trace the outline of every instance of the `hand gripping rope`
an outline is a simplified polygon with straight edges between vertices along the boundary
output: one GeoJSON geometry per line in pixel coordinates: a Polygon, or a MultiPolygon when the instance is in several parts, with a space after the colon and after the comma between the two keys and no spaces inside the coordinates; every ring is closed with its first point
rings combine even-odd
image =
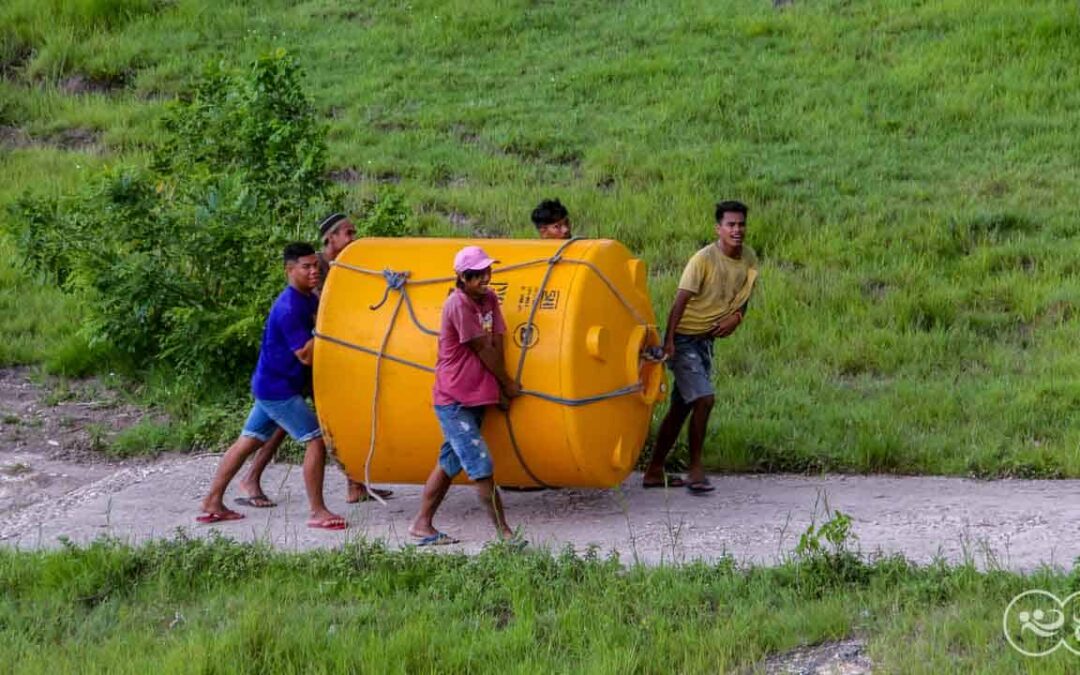
{"type": "MultiPolygon", "coordinates": [[[[382,277],[386,282],[384,294],[378,303],[368,306],[371,311],[379,309],[386,303],[393,291],[399,294],[378,350],[316,332],[314,337],[340,346],[372,355],[376,358],[375,379],[371,413],[371,431],[369,449],[365,464],[365,483],[370,485],[370,465],[375,449],[377,426],[378,399],[382,359],[388,360],[434,374],[435,368],[386,353],[386,347],[402,306],[406,307],[409,318],[417,329],[428,336],[438,336],[439,332],[422,324],[417,317],[407,290],[408,285],[416,286],[453,283],[457,277],[444,277],[412,281],[409,271],[371,270],[335,261],[331,265],[360,274],[382,277]]],[[[579,238],[567,240],[550,258],[536,259],[497,268],[492,274],[500,274],[546,264],[547,269],[531,306],[526,326],[531,327],[555,266],[561,264],[581,265],[593,271],[640,326],[644,326],[647,331],[654,330],[637,310],[598,267],[589,261],[563,258],[564,251],[579,238]]],[[[524,339],[514,378],[522,394],[565,406],[578,407],[639,392],[643,388],[639,381],[608,392],[580,398],[568,398],[524,388],[521,380],[526,357],[532,342],[524,339]]],[[[533,472],[526,462],[515,437],[509,409],[504,415],[512,448],[523,470],[537,485],[548,488],[556,487],[546,483],[533,472]]],[[[369,494],[385,506],[385,501],[369,488],[369,494]]],[[[644,358],[655,360],[651,353],[644,358]]]]}

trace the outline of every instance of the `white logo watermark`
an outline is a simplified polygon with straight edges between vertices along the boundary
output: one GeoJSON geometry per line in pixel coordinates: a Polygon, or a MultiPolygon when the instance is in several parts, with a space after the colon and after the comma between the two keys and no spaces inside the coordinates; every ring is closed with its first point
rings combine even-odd
{"type": "Polygon", "coordinates": [[[1034,657],[1047,656],[1062,647],[1080,656],[1080,591],[1070,595],[1063,600],[1045,590],[1033,589],[1014,596],[1003,614],[1003,632],[1010,645],[1024,655],[1034,657]]]}

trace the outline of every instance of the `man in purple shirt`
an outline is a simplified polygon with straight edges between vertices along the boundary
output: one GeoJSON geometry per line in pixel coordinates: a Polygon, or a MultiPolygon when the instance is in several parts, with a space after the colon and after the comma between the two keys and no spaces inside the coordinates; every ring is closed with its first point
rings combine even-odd
{"type": "Polygon", "coordinates": [[[278,428],[282,428],[295,440],[306,445],[303,472],[310,509],[309,527],[336,530],[346,529],[347,525],[344,519],[328,510],[323,499],[323,486],[326,451],[318,421],[303,395],[310,388],[311,366],[314,348],[313,330],[319,302],[314,292],[319,282],[319,263],[313,247],[305,243],[291,243],[284,248],[284,262],[288,285],[275,301],[265,326],[258,362],[251,383],[255,401],[240,436],[223,456],[208,494],[202,502],[203,515],[195,519],[202,524],[241,519],[245,516],[224,506],[225,490],[248,456],[260,448],[278,428]]]}
{"type": "MultiPolygon", "coordinates": [[[[320,279],[314,291],[316,297],[320,295],[330,269],[330,264],[355,238],[357,230],[355,225],[342,213],[333,213],[320,222],[318,228],[324,247],[322,251],[316,253],[319,263],[320,279]]],[[[272,459],[284,439],[285,433],[280,427],[271,436],[255,455],[250,464],[247,474],[239,482],[239,488],[246,495],[235,499],[236,503],[246,506],[258,508],[272,507],[277,505],[263,492],[261,485],[262,474],[272,459]]],[[[382,498],[388,498],[394,493],[390,490],[374,488],[370,490],[363,482],[356,482],[347,476],[347,492],[346,503],[366,502],[372,499],[371,492],[375,493],[382,498]]]]}
{"type": "Polygon", "coordinates": [[[518,396],[521,390],[505,370],[503,344],[506,328],[495,293],[488,288],[494,261],[478,246],[468,246],[459,251],[454,260],[456,286],[443,305],[433,392],[434,408],[445,439],[437,464],[427,480],[423,490],[421,507],[408,532],[421,546],[457,543],[454,539],[434,528],[433,519],[455,476],[463,469],[476,486],[481,503],[488,512],[500,537],[512,537],[513,533],[506,522],[500,497],[493,480],[493,466],[489,450],[480,432],[486,407],[518,396]]]}

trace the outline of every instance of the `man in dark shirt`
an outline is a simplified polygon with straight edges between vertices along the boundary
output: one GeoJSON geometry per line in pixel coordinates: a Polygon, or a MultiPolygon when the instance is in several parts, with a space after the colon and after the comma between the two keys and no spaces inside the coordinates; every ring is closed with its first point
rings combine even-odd
{"type": "MultiPolygon", "coordinates": [[[[355,238],[357,230],[355,225],[343,214],[339,212],[328,216],[319,223],[319,232],[323,245],[322,251],[316,253],[319,264],[320,277],[315,292],[319,296],[330,270],[330,264],[355,238]]],[[[266,495],[261,488],[261,477],[266,467],[270,462],[284,439],[285,431],[279,428],[263,445],[252,460],[247,473],[240,482],[240,489],[247,495],[237,499],[237,503],[246,506],[261,508],[276,506],[266,495]]],[[[372,498],[367,487],[363,483],[347,478],[348,486],[346,503],[366,502],[372,498]]],[[[380,497],[388,499],[394,492],[384,489],[371,489],[380,497]]]]}
{"type": "Polygon", "coordinates": [[[225,490],[248,456],[263,446],[277,429],[282,428],[295,440],[306,445],[303,472],[310,509],[309,527],[336,530],[346,529],[348,523],[344,519],[328,510],[323,499],[323,487],[326,451],[318,420],[303,396],[310,387],[311,367],[314,349],[313,329],[319,301],[314,292],[319,282],[319,264],[314,249],[307,243],[292,243],[285,247],[283,256],[288,285],[275,301],[265,326],[258,362],[251,381],[254,403],[240,436],[227,451],[221,461],[208,494],[202,504],[203,514],[196,519],[202,524],[241,519],[245,516],[224,506],[225,490]]]}

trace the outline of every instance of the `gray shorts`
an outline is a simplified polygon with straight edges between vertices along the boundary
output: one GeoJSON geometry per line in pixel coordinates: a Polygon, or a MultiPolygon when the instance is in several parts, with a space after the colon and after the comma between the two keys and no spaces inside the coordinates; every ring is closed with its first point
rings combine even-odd
{"type": "Polygon", "coordinates": [[[675,334],[675,353],[668,363],[674,379],[674,388],[673,395],[679,398],[684,404],[689,404],[701,398],[715,394],[712,376],[713,338],[675,334]]]}

